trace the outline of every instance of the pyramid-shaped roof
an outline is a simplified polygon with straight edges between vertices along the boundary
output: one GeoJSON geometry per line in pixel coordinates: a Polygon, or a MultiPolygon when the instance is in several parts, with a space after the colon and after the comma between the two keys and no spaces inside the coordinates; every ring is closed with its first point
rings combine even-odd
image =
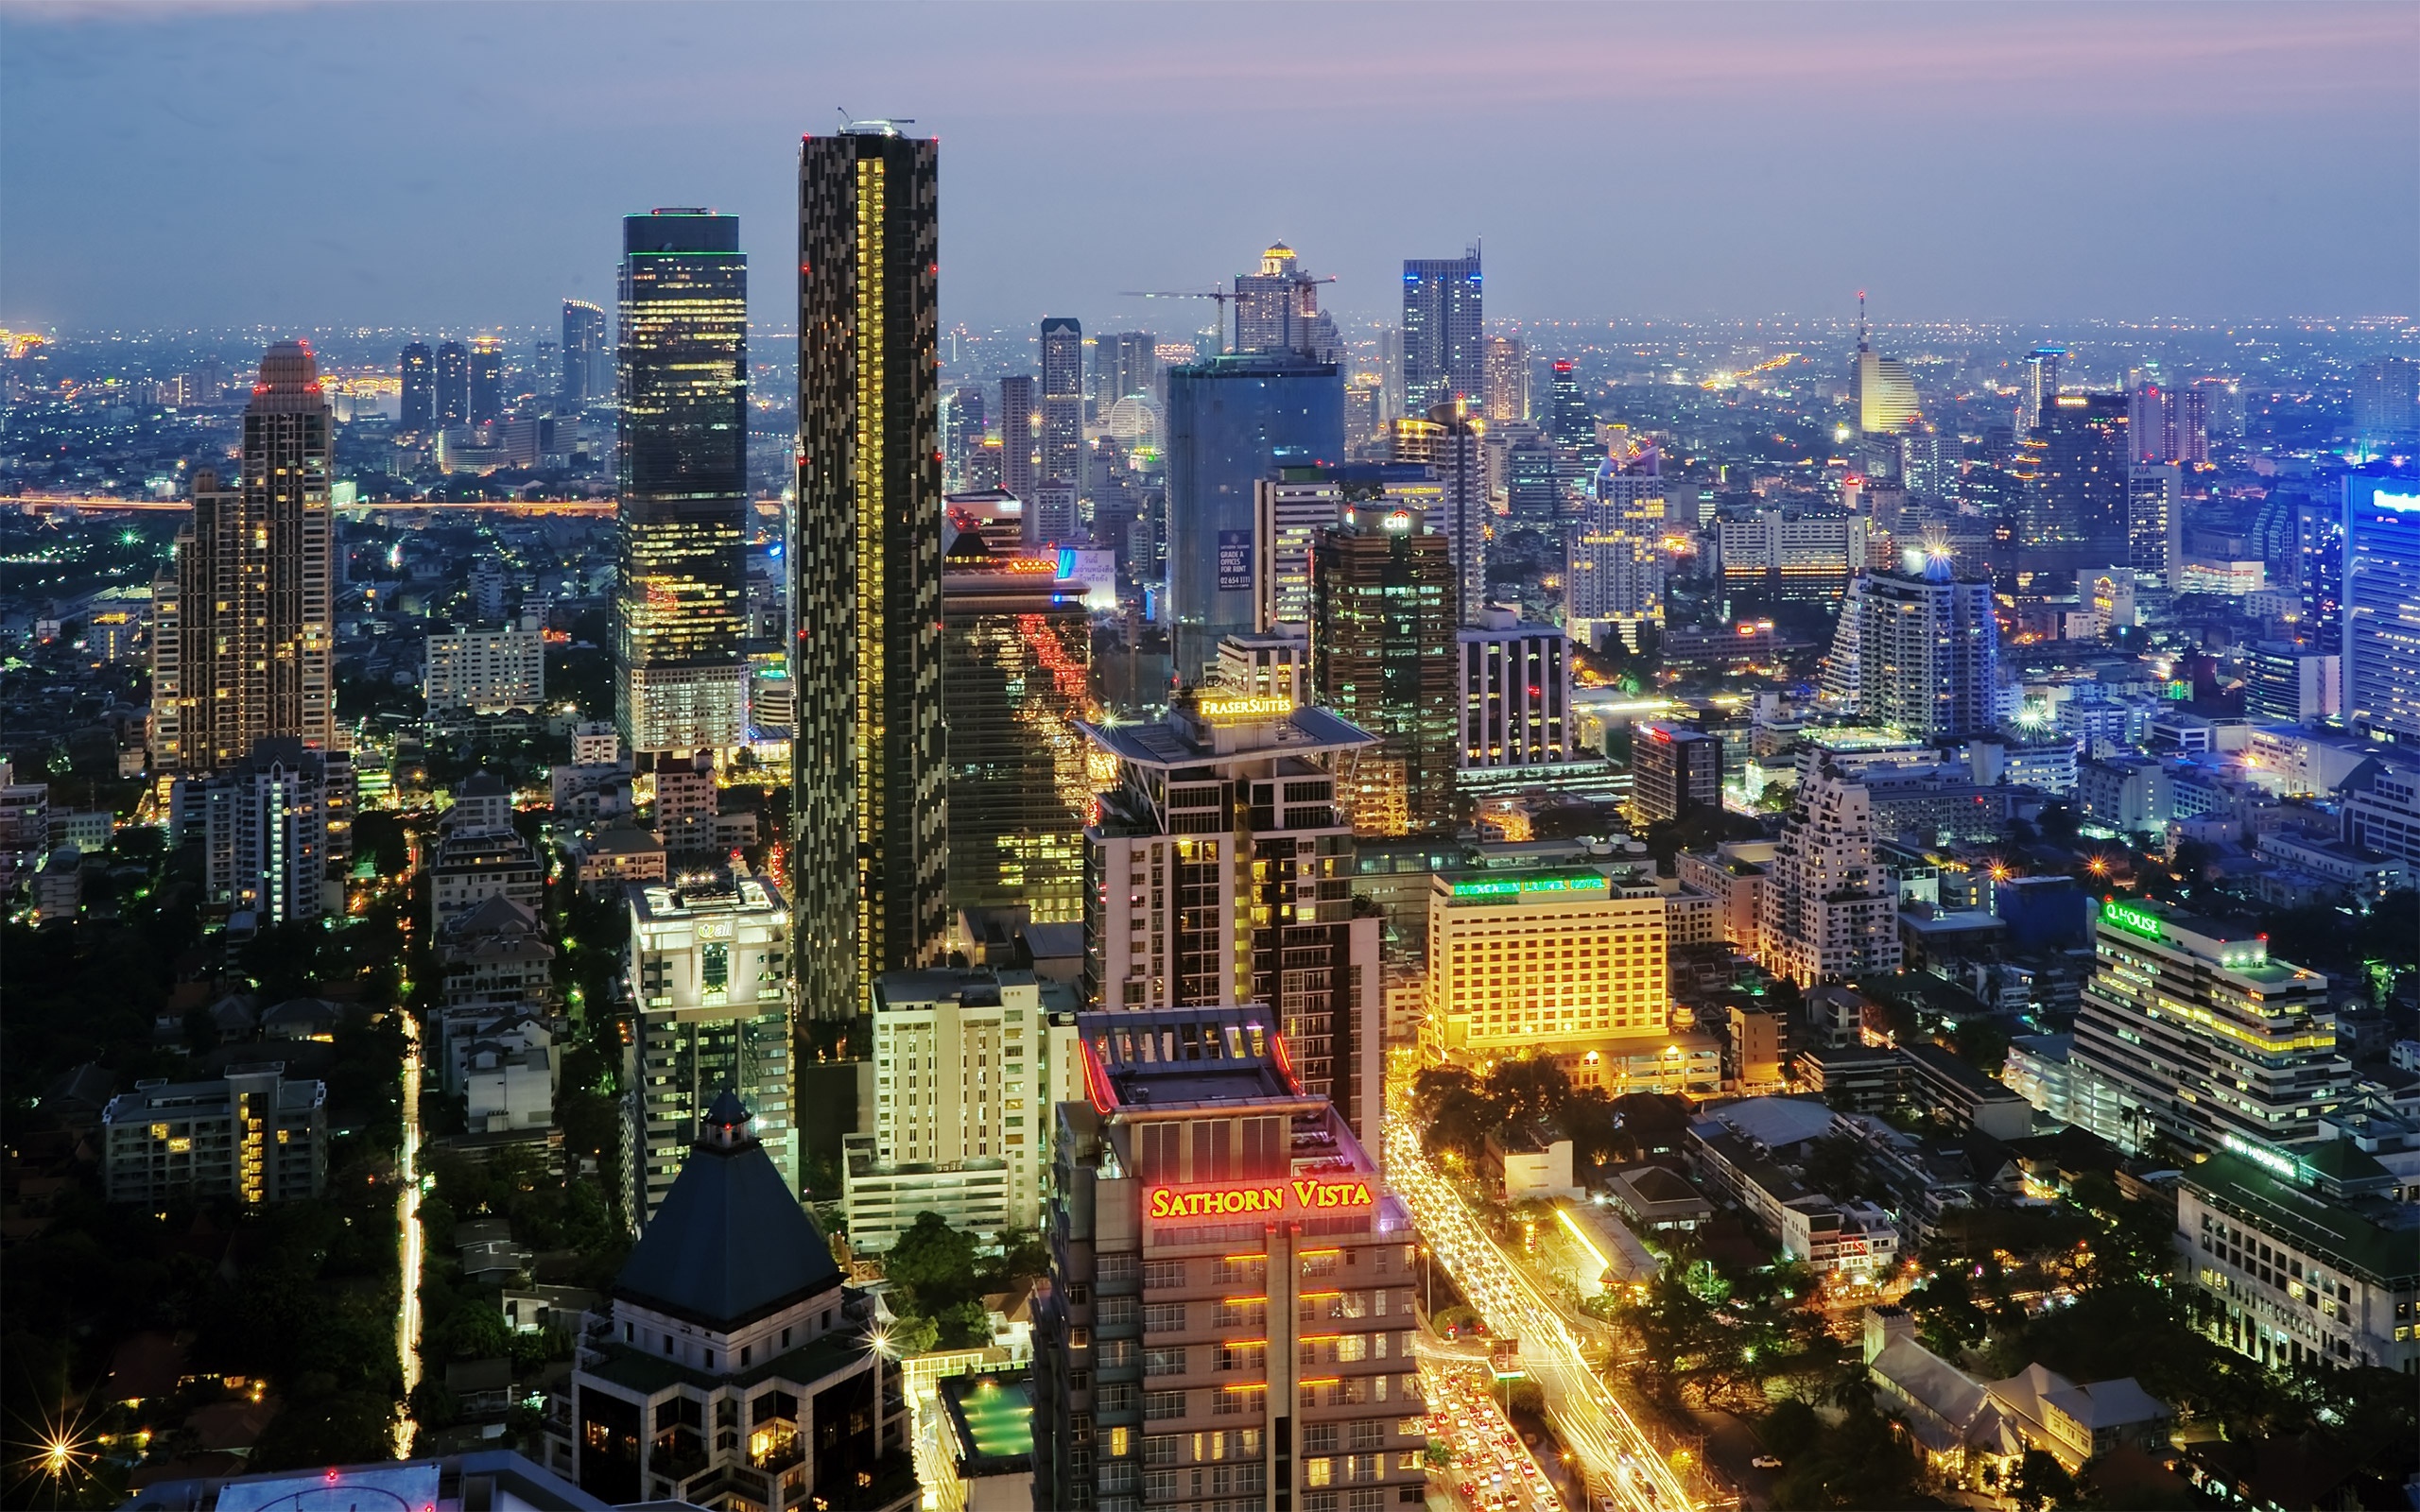
{"type": "Polygon", "coordinates": [[[758,1142],[746,1131],[752,1115],[733,1091],[724,1090],[701,1123],[700,1138],[631,1251],[614,1287],[615,1297],[726,1333],[839,1284],[840,1272],[822,1235],[758,1142]]]}

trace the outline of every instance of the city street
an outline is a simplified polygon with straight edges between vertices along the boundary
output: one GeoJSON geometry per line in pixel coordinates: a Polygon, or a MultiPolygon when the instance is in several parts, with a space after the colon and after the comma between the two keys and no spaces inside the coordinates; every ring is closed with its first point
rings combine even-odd
{"type": "Polygon", "coordinates": [[[1564,1502],[1496,1400],[1492,1375],[1484,1362],[1465,1362],[1435,1357],[1424,1359],[1422,1374],[1433,1435],[1443,1441],[1455,1457],[1446,1480],[1465,1506],[1475,1512],[1564,1512],[1564,1502]]]}
{"type": "Polygon", "coordinates": [[[402,1247],[401,1296],[397,1320],[397,1346],[403,1376],[405,1406],[396,1422],[397,1457],[409,1457],[417,1430],[408,1404],[422,1375],[418,1348],[423,1247],[418,1213],[421,1196],[416,1157],[420,1135],[419,1105],[421,1032],[416,1017],[406,1010],[399,1010],[408,1043],[403,1064],[402,1106],[404,1136],[397,1168],[402,1247]]]}
{"type": "Polygon", "coordinates": [[[1550,1301],[1491,1237],[1456,1190],[1430,1167],[1399,1092],[1391,1098],[1385,1136],[1390,1183],[1407,1203],[1433,1253],[1495,1335],[1518,1340],[1523,1368],[1542,1388],[1549,1417],[1586,1473],[1592,1493],[1634,1512],[1668,1512],[1695,1504],[1652,1444],[1582,1357],[1580,1342],[1550,1301]]]}

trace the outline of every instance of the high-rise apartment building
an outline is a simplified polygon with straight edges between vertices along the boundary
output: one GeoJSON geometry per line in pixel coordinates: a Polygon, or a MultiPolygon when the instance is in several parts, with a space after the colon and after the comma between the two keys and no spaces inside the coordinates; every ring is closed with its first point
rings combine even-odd
{"type": "Polygon", "coordinates": [[[987,432],[985,391],[981,386],[969,385],[958,387],[942,401],[942,428],[945,489],[954,493],[975,488],[967,480],[974,471],[974,457],[983,445],[987,432]]]}
{"type": "Polygon", "coordinates": [[[1332,318],[1318,308],[1318,285],[1330,280],[1314,278],[1301,267],[1295,252],[1284,243],[1274,244],[1264,252],[1259,272],[1235,278],[1236,352],[1292,352],[1320,362],[1338,362],[1341,355],[1341,344],[1332,318]]]}
{"type": "Polygon", "coordinates": [[[192,520],[177,536],[174,591],[154,608],[153,757],[164,770],[186,774],[217,770],[244,759],[261,740],[285,736],[324,750],[335,744],[332,595],[335,572],[329,472],[332,421],[309,344],[291,340],[268,349],[243,418],[240,473],[229,489],[207,468],[195,473],[192,520]]]}
{"type": "Polygon", "coordinates": [[[1513,610],[1489,605],[1457,632],[1459,765],[1465,770],[1489,770],[1570,761],[1577,750],[1577,721],[1571,706],[1571,667],[1566,636],[1560,627],[1522,621],[1513,610]]]}
{"type": "Polygon", "coordinates": [[[424,708],[433,714],[444,712],[495,713],[512,710],[541,712],[544,695],[544,635],[534,617],[522,623],[433,631],[425,637],[424,708]]]}
{"type": "Polygon", "coordinates": [[[624,982],[638,1017],[619,1077],[626,1091],[624,1150],[633,1228],[644,1230],[671,1188],[700,1117],[726,1089],[737,1091],[756,1112],[756,1134],[793,1194],[799,1191],[801,1168],[797,1138],[791,1023],[788,1009],[790,919],[784,899],[765,877],[731,874],[623,887],[629,924],[624,982]]]}
{"type": "Polygon", "coordinates": [[[1443,495],[1431,468],[1423,463],[1348,463],[1338,467],[1283,466],[1254,485],[1253,575],[1255,633],[1268,634],[1291,626],[1306,636],[1312,616],[1312,558],[1320,531],[1338,523],[1348,499],[1379,510],[1397,507],[1431,512],[1443,495]]]}
{"type": "Polygon", "coordinates": [[[1447,539],[1429,529],[1417,511],[1351,507],[1321,535],[1313,558],[1312,683],[1319,705],[1381,739],[1376,747],[1355,752],[1347,765],[1352,828],[1361,836],[1452,832],[1461,816],[1454,782],[1460,748],[1461,679],[1456,633],[1461,617],[1447,539]]]}
{"type": "Polygon", "coordinates": [[[1519,337],[1493,335],[1486,338],[1485,356],[1486,389],[1485,418],[1495,423],[1515,423],[1529,421],[1530,378],[1528,347],[1519,337]]]}
{"type": "Polygon", "coordinates": [[[2420,438],[2420,363],[2408,358],[2388,357],[2365,364],[2356,372],[2352,386],[2352,415],[2356,436],[2363,451],[2374,454],[2390,446],[2420,438]]]}
{"type": "Polygon", "coordinates": [[[1566,537],[1565,625],[1572,638],[1594,650],[1610,631],[1634,652],[1641,646],[1641,627],[1652,625],[1659,633],[1665,622],[1666,534],[1676,528],[1674,500],[1679,482],[1662,477],[1658,451],[1651,446],[1627,456],[1607,456],[1599,466],[1582,518],[1566,537]]]}
{"type": "Polygon", "coordinates": [[[1403,387],[1406,414],[1420,415],[1461,399],[1483,404],[1486,389],[1481,258],[1476,244],[1460,259],[1405,259],[1403,266],[1403,387]]]}
{"type": "Polygon", "coordinates": [[[350,849],[347,840],[349,819],[351,775],[345,756],[309,747],[288,736],[260,740],[243,760],[202,782],[197,796],[204,806],[203,876],[210,903],[251,915],[261,928],[320,919],[331,912],[330,903],[332,867],[350,849]]]}
{"type": "Polygon", "coordinates": [[[1876,818],[1868,788],[1827,765],[1801,780],[1795,803],[1785,816],[1760,900],[1759,941],[1766,969],[1804,987],[1870,975],[1888,976],[1901,969],[1896,885],[1876,854],[1876,818]]]}
{"type": "Polygon", "coordinates": [[[471,423],[472,407],[471,357],[470,348],[458,340],[440,343],[436,352],[436,423],[441,428],[462,426],[471,423]]]}
{"type": "Polygon", "coordinates": [[[589,301],[567,300],[562,305],[561,373],[557,395],[564,406],[573,412],[585,404],[613,397],[614,359],[605,312],[589,301]]]}
{"type": "Polygon", "coordinates": [[[844,1202],[852,1247],[860,1252],[884,1250],[925,1211],[939,1212],[953,1228],[992,1235],[1035,1228],[1049,1178],[1049,1135],[1058,1073],[1052,1054],[1072,1055],[1072,1023],[1056,1035],[1031,971],[935,967],[877,977],[871,1003],[874,1101],[871,1132],[844,1141],[844,1202]]]}
{"type": "Polygon", "coordinates": [[[747,264],[739,249],[737,217],[696,209],[664,209],[625,217],[619,288],[618,575],[614,635],[618,730],[626,747],[640,757],[733,747],[745,739],[746,675],[742,647],[746,605],[747,264]]]}
{"type": "Polygon", "coordinates": [[[470,403],[470,423],[476,425],[490,424],[504,418],[506,404],[503,343],[497,336],[479,336],[473,341],[469,356],[471,396],[470,403]]]}
{"type": "Polygon", "coordinates": [[[797,730],[793,745],[801,1012],[811,1019],[842,1020],[863,1010],[877,974],[930,964],[946,931],[947,794],[942,701],[942,515],[937,388],[938,144],[876,120],[802,142],[800,167],[800,478],[790,537],[797,730]]]}
{"type": "Polygon", "coordinates": [[[1716,553],[1726,593],[1769,593],[1784,601],[1826,602],[1841,598],[1868,563],[1869,522],[1863,517],[1838,508],[1819,507],[1806,509],[1767,508],[1722,518],[1715,525],[1716,553]]]}
{"type": "Polygon", "coordinates": [[[1340,760],[1372,744],[1374,737],[1329,713],[1282,697],[1209,689],[1157,725],[1084,725],[1084,731],[1118,772],[1087,833],[1085,1001],[1108,1010],[1260,1004],[1284,1026],[1304,1086],[1329,1098],[1356,1127],[1374,1139],[1380,1108],[1383,1022],[1378,917],[1354,902],[1355,844],[1335,775],[1340,760]]]}
{"type": "Polygon", "coordinates": [[[1062,483],[1082,492],[1084,454],[1083,342],[1080,323],[1073,318],[1052,318],[1043,320],[1040,330],[1042,371],[1040,401],[1041,427],[1038,481],[1062,483]]]}
{"type": "Polygon", "coordinates": [[[1156,335],[1144,332],[1109,333],[1096,338],[1093,396],[1100,412],[1104,415],[1121,399],[1140,394],[1158,402],[1160,391],[1156,335]]]}
{"type": "Polygon", "coordinates": [[[434,429],[436,411],[436,372],[434,355],[426,343],[415,341],[403,348],[400,357],[400,407],[398,430],[406,433],[426,434],[434,429]]]}
{"type": "MultiPolygon", "coordinates": [[[[1910,549],[1899,572],[1868,574],[1859,580],[1853,603],[1842,610],[1857,614],[1854,651],[1858,713],[1866,723],[1892,727],[1917,740],[1945,741],[1988,731],[1995,727],[1998,671],[1998,635],[1990,582],[1958,577],[1948,555],[1910,549]]],[[[1840,681],[1851,683],[1843,667],[1840,681]]]]}
{"type": "Polygon", "coordinates": [[[1039,477],[1036,442],[1041,415],[1034,378],[1028,375],[1013,375],[1001,378],[999,424],[1002,445],[999,486],[1022,499],[1030,500],[1039,477]]]}
{"type": "Polygon", "coordinates": [[[2345,680],[2344,713],[2348,725],[2403,743],[2420,742],[2420,479],[2361,472],[2344,476],[2342,514],[2342,668],[2345,680]]]}
{"type": "Polygon", "coordinates": [[[1316,1512],[1375,1512],[1421,1498],[1427,1431],[1416,1359],[1414,1229],[1350,1122],[1298,1074],[1301,1048],[1258,1006],[1080,1015],[1088,1099],[1058,1104],[1050,1220],[1051,1280],[1036,1315],[1033,1505],[1090,1512],[1149,1505],[1208,1512],[1270,1507],[1316,1512]]]}
{"type": "Polygon", "coordinates": [[[1343,457],[1342,385],[1338,367],[1288,352],[1217,356],[1167,371],[1168,402],[1167,589],[1164,618],[1170,627],[1176,677],[1190,682],[1211,662],[1220,638],[1254,628],[1253,574],[1255,486],[1285,467],[1340,463],[1343,457]]]}
{"type": "Polygon", "coordinates": [[[2130,1153],[2143,1153],[2163,1136],[2184,1151],[2270,1150],[2313,1139],[2320,1116],[2350,1091],[2350,1065],[2340,1056],[2325,975],[2269,957],[2266,935],[2187,915],[2166,904],[2109,899],[2096,908],[2094,972],[2084,987],[2070,1059],[2070,1111],[2075,1122],[2130,1153]]]}
{"type": "Polygon", "coordinates": [[[1088,747],[1074,722],[1098,716],[1090,685],[1090,617],[1084,606],[1087,584],[1056,579],[1050,557],[976,558],[949,558],[942,581],[942,696],[949,718],[947,898],[949,910],[1025,906],[1035,922],[1075,922],[1081,918],[1084,816],[1091,790],[1087,770],[1088,747]]]}

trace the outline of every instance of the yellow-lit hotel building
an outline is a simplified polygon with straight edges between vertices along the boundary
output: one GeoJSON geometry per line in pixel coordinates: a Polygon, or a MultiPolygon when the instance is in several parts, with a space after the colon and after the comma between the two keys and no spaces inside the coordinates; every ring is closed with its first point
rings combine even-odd
{"type": "Polygon", "coordinates": [[[1577,1086],[1597,1086],[1614,1093],[1637,1091],[1715,1091],[1720,1081],[1720,1045],[1712,1036],[1673,1029],[1668,994],[1667,900],[1651,881],[1609,867],[1581,867],[1438,874],[1431,880],[1423,1041],[1427,1057],[1479,1065],[1525,1053],[1550,1057],[1563,1065],[1577,1086]]]}

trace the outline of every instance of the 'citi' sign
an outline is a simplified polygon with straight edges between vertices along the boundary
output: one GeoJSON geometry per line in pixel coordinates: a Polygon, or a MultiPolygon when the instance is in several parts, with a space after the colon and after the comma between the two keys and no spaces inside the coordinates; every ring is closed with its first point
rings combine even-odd
{"type": "Polygon", "coordinates": [[[1152,1220],[1191,1219],[1247,1215],[1279,1216],[1319,1211],[1368,1209],[1375,1205],[1371,1186],[1361,1179],[1328,1181],[1316,1178],[1295,1178],[1288,1181],[1206,1188],[1154,1188],[1149,1194],[1148,1211],[1152,1220]]]}

